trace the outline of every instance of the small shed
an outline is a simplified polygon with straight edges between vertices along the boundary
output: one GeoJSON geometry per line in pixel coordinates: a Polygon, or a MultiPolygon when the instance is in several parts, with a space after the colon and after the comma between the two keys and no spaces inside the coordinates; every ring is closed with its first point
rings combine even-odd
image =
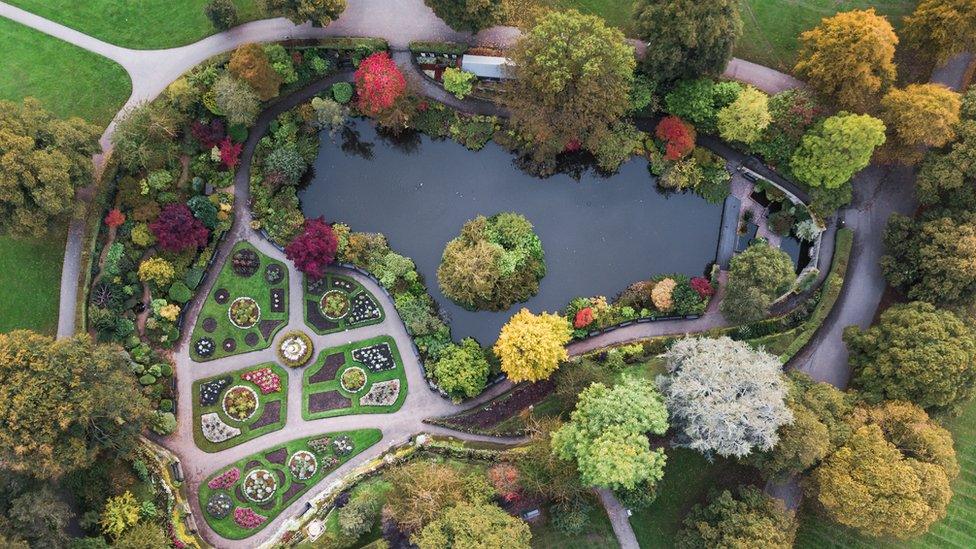
{"type": "Polygon", "coordinates": [[[492,56],[464,55],[461,62],[461,68],[466,71],[475,74],[479,79],[497,80],[501,80],[509,78],[508,72],[507,68],[511,66],[511,62],[508,58],[492,56]]]}

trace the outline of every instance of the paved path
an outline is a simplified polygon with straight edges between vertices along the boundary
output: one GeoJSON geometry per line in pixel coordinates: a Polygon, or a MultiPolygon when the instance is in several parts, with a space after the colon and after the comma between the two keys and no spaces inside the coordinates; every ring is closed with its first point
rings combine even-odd
{"type": "Polygon", "coordinates": [[[611,490],[602,488],[596,490],[597,494],[606,510],[614,532],[620,545],[621,549],[639,549],[640,546],[630,523],[628,511],[615,496],[611,490]]]}

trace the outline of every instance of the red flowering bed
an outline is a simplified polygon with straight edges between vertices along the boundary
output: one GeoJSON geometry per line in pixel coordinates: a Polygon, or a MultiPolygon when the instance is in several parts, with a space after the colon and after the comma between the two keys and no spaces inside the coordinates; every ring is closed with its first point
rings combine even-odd
{"type": "Polygon", "coordinates": [[[208,487],[215,490],[220,489],[227,489],[234,485],[240,479],[240,470],[236,467],[227,471],[219,476],[212,479],[208,482],[208,487]]]}
{"type": "Polygon", "coordinates": [[[266,517],[259,515],[249,508],[239,508],[234,509],[234,520],[240,527],[251,529],[256,528],[262,524],[267,520],[266,517]]]}
{"type": "Polygon", "coordinates": [[[262,394],[267,394],[279,391],[281,386],[280,377],[269,368],[262,368],[247,372],[241,376],[243,380],[253,383],[258,386],[262,394]]]}

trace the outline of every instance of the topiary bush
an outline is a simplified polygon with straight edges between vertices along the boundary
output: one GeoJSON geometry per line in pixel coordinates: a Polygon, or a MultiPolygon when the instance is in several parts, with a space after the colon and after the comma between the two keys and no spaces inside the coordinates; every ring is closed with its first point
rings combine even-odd
{"type": "Polygon", "coordinates": [[[339,82],[331,85],[331,92],[334,99],[341,104],[346,104],[350,102],[353,96],[353,92],[354,90],[352,84],[348,82],[339,82]]]}

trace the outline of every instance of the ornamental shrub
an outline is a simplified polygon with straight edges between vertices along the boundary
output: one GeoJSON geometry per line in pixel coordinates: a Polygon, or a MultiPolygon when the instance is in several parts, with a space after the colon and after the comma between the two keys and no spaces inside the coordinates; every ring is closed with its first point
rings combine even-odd
{"type": "Polygon", "coordinates": [[[445,90],[452,94],[460,100],[472,92],[473,88],[473,84],[477,77],[472,73],[453,67],[448,67],[443,74],[443,83],[445,90]]]}
{"type": "Polygon", "coordinates": [[[691,286],[699,295],[703,300],[714,294],[714,289],[709,281],[703,277],[695,277],[690,280],[691,286]]]}
{"type": "Polygon", "coordinates": [[[227,67],[230,72],[250,85],[257,93],[260,101],[267,101],[277,96],[282,82],[281,76],[274,70],[264,49],[259,44],[249,43],[239,47],[232,53],[227,67]]]}
{"type": "Polygon", "coordinates": [[[160,287],[170,283],[175,275],[175,271],[172,264],[164,258],[158,257],[151,257],[142,262],[139,267],[138,273],[140,281],[153,283],[160,287]]]}
{"type": "Polygon", "coordinates": [[[118,209],[116,208],[109,211],[104,220],[107,227],[112,228],[116,228],[122,225],[126,221],[126,216],[118,209]]]}
{"type": "Polygon", "coordinates": [[[169,299],[177,303],[185,303],[192,299],[193,294],[183,281],[179,280],[171,285],[168,291],[168,295],[169,299]]]}
{"type": "Polygon", "coordinates": [[[175,415],[171,412],[161,412],[157,411],[153,416],[150,423],[150,429],[155,433],[164,436],[170,434],[176,430],[177,422],[175,415]]]}
{"type": "Polygon", "coordinates": [[[151,232],[148,225],[145,223],[138,223],[133,228],[130,234],[130,237],[133,243],[138,246],[144,248],[151,246],[155,243],[155,237],[151,232]]]}
{"type": "Polygon", "coordinates": [[[273,173],[280,176],[284,184],[291,185],[297,184],[308,168],[305,160],[298,150],[295,144],[291,143],[285,143],[275,148],[267,157],[265,161],[265,169],[266,177],[271,177],[273,173]]]}
{"type": "Polygon", "coordinates": [[[233,27],[238,22],[238,14],[236,6],[232,0],[211,0],[204,6],[204,13],[210,21],[214,28],[221,31],[233,27]]]}
{"type": "Polygon", "coordinates": [[[669,116],[662,119],[658,124],[655,131],[656,136],[665,142],[665,159],[673,161],[688,155],[694,149],[696,136],[694,129],[680,118],[676,116],[669,116]]]}
{"type": "Polygon", "coordinates": [[[464,398],[470,398],[478,395],[484,390],[490,368],[483,349],[473,338],[465,338],[458,344],[451,344],[441,351],[437,361],[433,364],[432,373],[439,387],[445,391],[454,401],[459,402],[464,398]]]}
{"type": "Polygon", "coordinates": [[[398,98],[402,96],[406,89],[406,81],[396,64],[386,52],[377,52],[364,59],[355,73],[356,92],[359,97],[359,108],[365,115],[374,116],[392,107],[398,98]]]}
{"type": "Polygon", "coordinates": [[[198,248],[206,245],[209,237],[209,231],[200,220],[196,219],[189,207],[184,204],[170,204],[163,209],[157,219],[150,224],[150,228],[155,236],[158,244],[164,250],[174,252],[181,252],[190,248],[198,248]]]}
{"type": "Polygon", "coordinates": [[[321,279],[324,275],[324,268],[334,261],[338,243],[336,237],[331,228],[322,217],[314,219],[306,219],[303,228],[303,232],[294,238],[285,248],[286,257],[294,263],[297,269],[313,279],[321,279]]]}
{"type": "Polygon", "coordinates": [[[352,84],[345,82],[337,82],[332,85],[330,89],[334,99],[341,104],[347,104],[352,98],[354,90],[352,84]]]}
{"type": "Polygon", "coordinates": [[[208,197],[202,195],[198,195],[191,198],[186,204],[192,212],[194,217],[200,220],[206,228],[213,230],[217,224],[217,208],[208,197]]]}
{"type": "Polygon", "coordinates": [[[671,278],[664,278],[656,283],[651,293],[651,298],[654,305],[660,312],[669,312],[674,306],[672,295],[677,284],[675,280],[671,278]]]}
{"type": "Polygon", "coordinates": [[[575,329],[583,329],[590,325],[594,320],[594,316],[592,307],[585,307],[576,312],[573,324],[575,329]]]}

